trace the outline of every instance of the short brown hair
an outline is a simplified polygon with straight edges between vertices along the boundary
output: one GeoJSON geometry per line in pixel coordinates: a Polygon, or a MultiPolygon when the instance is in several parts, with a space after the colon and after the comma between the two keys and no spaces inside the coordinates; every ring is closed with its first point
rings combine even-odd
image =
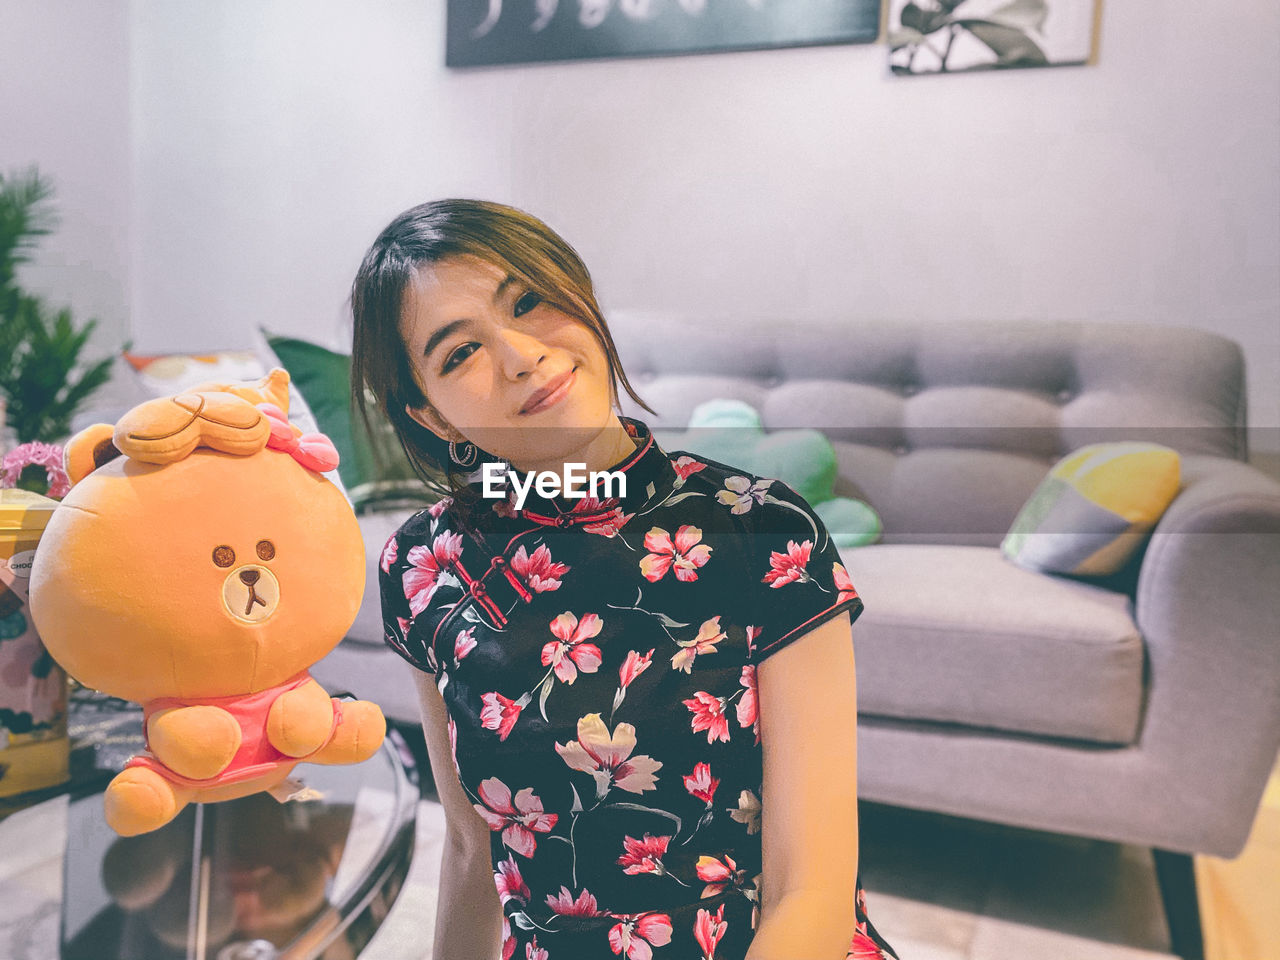
{"type": "Polygon", "coordinates": [[[415,472],[438,494],[457,494],[467,486],[448,454],[447,444],[407,415],[405,406],[420,408],[428,401],[414,378],[400,324],[406,294],[421,266],[450,257],[470,255],[480,258],[515,276],[546,302],[587,325],[608,357],[611,393],[616,404],[619,384],[640,407],[653,413],[634,390],[624,372],[608,327],[595,297],[590,274],[576,251],[543,221],[517,208],[489,201],[452,198],[423,203],[400,214],[377,237],[363,259],[352,285],[353,342],[351,375],[352,401],[367,429],[371,429],[368,404],[371,399],[389,421],[415,472]]]}

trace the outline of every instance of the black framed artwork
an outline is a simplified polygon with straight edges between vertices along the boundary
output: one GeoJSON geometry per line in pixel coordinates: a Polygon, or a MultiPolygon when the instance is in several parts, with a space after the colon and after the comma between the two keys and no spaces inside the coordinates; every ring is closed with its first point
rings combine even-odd
{"type": "Polygon", "coordinates": [[[635,57],[874,42],[879,36],[882,0],[447,0],[446,66],[457,67],[600,58],[635,57]]]}

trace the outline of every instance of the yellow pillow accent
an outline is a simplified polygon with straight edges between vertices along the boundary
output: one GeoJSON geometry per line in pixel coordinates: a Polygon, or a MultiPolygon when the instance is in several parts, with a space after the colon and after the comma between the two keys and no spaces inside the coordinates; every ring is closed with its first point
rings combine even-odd
{"type": "Polygon", "coordinates": [[[1119,571],[1142,543],[1180,489],[1180,458],[1175,450],[1146,441],[1091,444],[1061,458],[1027,501],[1000,547],[1007,558],[1021,566],[1038,571],[1085,575],[1106,575],[1119,571]]]}
{"type": "Polygon", "coordinates": [[[1136,524],[1150,526],[1156,522],[1176,494],[1180,484],[1180,459],[1175,451],[1152,443],[1118,442],[1089,445],[1071,455],[1053,469],[1051,474],[1073,483],[1076,489],[1088,499],[1136,524]]]}

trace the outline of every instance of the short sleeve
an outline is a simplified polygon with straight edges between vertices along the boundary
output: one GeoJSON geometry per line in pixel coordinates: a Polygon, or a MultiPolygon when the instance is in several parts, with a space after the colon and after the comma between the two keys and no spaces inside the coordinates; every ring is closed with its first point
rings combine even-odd
{"type": "Polygon", "coordinates": [[[762,501],[751,508],[749,548],[753,625],[750,635],[750,661],[755,664],[846,610],[852,623],[860,614],[864,606],[824,525],[808,503],[783,482],[775,480],[766,490],[762,501]]]}
{"type": "Polygon", "coordinates": [[[414,628],[414,619],[404,585],[404,574],[410,567],[407,556],[411,544],[403,541],[400,531],[396,531],[386,542],[378,563],[381,606],[385,641],[387,645],[416,668],[431,674],[437,673],[436,657],[428,642],[424,643],[414,628]]]}

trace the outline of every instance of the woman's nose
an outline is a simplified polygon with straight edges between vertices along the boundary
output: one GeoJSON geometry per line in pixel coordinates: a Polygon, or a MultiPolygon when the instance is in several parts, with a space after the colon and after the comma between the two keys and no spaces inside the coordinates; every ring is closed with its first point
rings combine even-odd
{"type": "Polygon", "coordinates": [[[516,379],[526,376],[533,371],[546,355],[546,347],[539,339],[520,330],[507,327],[500,331],[498,337],[498,353],[504,374],[511,379],[516,379]]]}

